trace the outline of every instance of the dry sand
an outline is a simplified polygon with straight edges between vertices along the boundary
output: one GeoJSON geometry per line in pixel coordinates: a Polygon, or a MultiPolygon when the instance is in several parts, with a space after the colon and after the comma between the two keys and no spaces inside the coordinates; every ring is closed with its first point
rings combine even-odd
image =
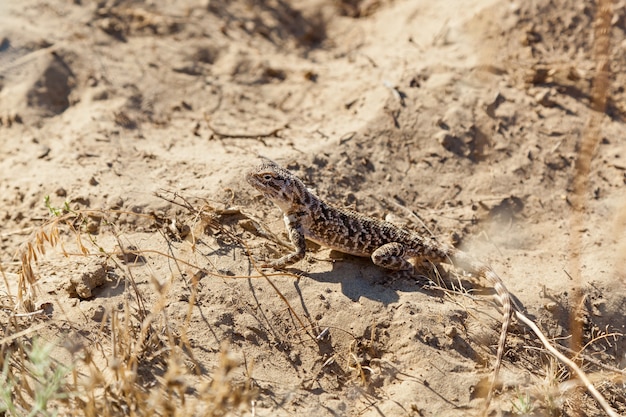
{"type": "MultiPolygon", "coordinates": [[[[247,254],[274,258],[288,250],[258,231],[259,224],[286,241],[280,212],[246,184],[242,174],[263,154],[290,168],[325,199],[379,217],[389,219],[463,248],[491,265],[543,330],[567,347],[571,333],[572,293],[583,291],[581,323],[587,353],[614,367],[624,368],[625,337],[599,337],[606,333],[625,334],[626,150],[624,139],[626,56],[626,11],[617,1],[610,29],[612,72],[606,113],[595,114],[600,142],[594,153],[586,196],[587,210],[581,230],[572,230],[572,180],[581,139],[592,133],[591,88],[596,66],[593,50],[594,6],[577,0],[506,1],[502,0],[242,1],[47,1],[0,2],[0,114],[1,260],[10,289],[0,284],[3,323],[13,312],[19,266],[17,251],[51,216],[43,201],[48,195],[51,207],[98,211],[73,224],[92,256],[80,256],[70,227],[60,226],[60,237],[73,256],[63,257],[58,245],[39,258],[36,269],[38,290],[33,307],[45,306],[49,315],[26,318],[44,339],[82,338],[86,349],[100,343],[105,359],[109,340],[101,335],[101,321],[126,308],[138,309],[135,290],[144,295],[146,312],[160,307],[173,329],[188,338],[187,353],[200,370],[194,378],[211,378],[225,345],[237,364],[236,379],[252,378],[256,391],[254,413],[258,416],[306,415],[327,416],[464,416],[482,405],[478,387],[490,378],[501,316],[492,303],[422,286],[428,281],[394,280],[370,262],[312,246],[307,259],[271,279],[294,310],[254,268],[247,254]],[[573,279],[571,237],[582,232],[581,285],[573,279]],[[188,201],[196,210],[214,208],[213,217],[195,216],[182,202],[188,201]],[[309,338],[294,312],[314,336],[327,327],[330,335],[321,341],[309,338]],[[141,251],[141,257],[120,254],[120,249],[141,251]]],[[[502,375],[502,388],[493,409],[513,414],[520,397],[529,393],[536,414],[573,415],[580,406],[584,415],[602,415],[592,399],[576,389],[562,394],[551,407],[546,399],[559,387],[536,340],[521,324],[511,328],[502,375]]],[[[624,389],[601,378],[595,383],[619,412],[626,412],[624,389]]],[[[166,371],[141,362],[139,371],[150,382],[166,371]]],[[[73,361],[61,346],[55,352],[59,361],[73,361]]],[[[460,279],[443,274],[449,286],[460,279]]],[[[234,414],[252,415],[245,407],[234,414]]]]}

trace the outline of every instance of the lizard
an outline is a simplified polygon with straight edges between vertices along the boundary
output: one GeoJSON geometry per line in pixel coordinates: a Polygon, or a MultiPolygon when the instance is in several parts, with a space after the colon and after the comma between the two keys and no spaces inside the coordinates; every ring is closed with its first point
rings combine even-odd
{"type": "Polygon", "coordinates": [[[270,160],[263,158],[263,162],[246,173],[246,181],[281,209],[289,238],[296,250],[260,266],[282,269],[299,261],[305,257],[307,239],[340,252],[362,257],[370,257],[374,264],[383,268],[413,275],[415,265],[409,261],[415,259],[437,263],[449,263],[470,273],[484,278],[492,285],[502,309],[502,324],[491,383],[485,405],[486,411],[492,399],[506,345],[506,340],[513,313],[513,300],[503,281],[490,266],[474,258],[466,252],[431,239],[427,239],[416,233],[388,222],[369,217],[350,209],[338,207],[323,200],[311,190],[294,174],[270,160]]]}

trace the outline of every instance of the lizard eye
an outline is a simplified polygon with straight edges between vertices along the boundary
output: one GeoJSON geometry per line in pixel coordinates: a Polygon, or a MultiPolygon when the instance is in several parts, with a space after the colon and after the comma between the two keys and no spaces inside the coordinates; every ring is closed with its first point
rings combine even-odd
{"type": "Polygon", "coordinates": [[[272,177],[270,174],[265,174],[263,177],[264,180],[269,181],[273,178],[272,177]]]}

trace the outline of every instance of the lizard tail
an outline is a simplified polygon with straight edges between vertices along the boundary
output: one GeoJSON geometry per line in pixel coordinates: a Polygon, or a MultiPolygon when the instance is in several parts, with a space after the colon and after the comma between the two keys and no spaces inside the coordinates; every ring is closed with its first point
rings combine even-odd
{"type": "Polygon", "coordinates": [[[500,300],[503,310],[503,314],[501,330],[496,357],[496,361],[490,386],[484,409],[487,410],[493,397],[495,387],[498,377],[506,344],[507,335],[512,315],[512,305],[510,293],[506,288],[498,275],[490,268],[486,266],[485,274],[485,278],[494,282],[494,289],[500,300]]]}
{"type": "Polygon", "coordinates": [[[493,396],[495,387],[497,382],[499,373],[506,344],[507,335],[510,324],[513,311],[512,299],[510,293],[499,276],[487,265],[473,258],[467,253],[457,250],[452,250],[449,255],[454,264],[466,271],[485,278],[493,287],[495,291],[503,311],[501,331],[497,349],[496,360],[488,393],[485,403],[483,413],[485,416],[493,396]]]}

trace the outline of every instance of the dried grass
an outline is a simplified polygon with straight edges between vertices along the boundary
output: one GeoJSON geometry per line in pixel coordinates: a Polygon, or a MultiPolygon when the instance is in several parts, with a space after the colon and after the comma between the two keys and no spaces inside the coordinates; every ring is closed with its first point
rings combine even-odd
{"type": "MultiPolygon", "coordinates": [[[[209,374],[200,372],[184,335],[185,330],[178,332],[166,313],[168,286],[153,282],[157,300],[148,305],[145,295],[136,284],[131,269],[115,259],[127,260],[128,252],[120,247],[115,251],[105,251],[93,237],[83,231],[86,219],[96,213],[92,211],[54,211],[50,220],[36,229],[20,247],[17,256],[21,263],[15,297],[10,295],[12,313],[8,315],[8,323],[1,329],[3,336],[0,343],[0,411],[15,416],[38,415],[116,416],[121,415],[220,416],[252,407],[257,391],[250,376],[252,369],[244,369],[247,377],[243,382],[238,375],[241,364],[230,354],[227,343],[223,345],[218,366],[209,374]],[[39,278],[36,265],[50,249],[60,249],[65,257],[102,256],[115,261],[129,292],[123,309],[108,311],[103,318],[98,334],[93,336],[94,344],[86,344],[84,338],[46,341],[35,336],[41,329],[57,327],[58,323],[50,321],[43,310],[37,308],[39,278]],[[65,249],[63,233],[73,235],[78,251],[74,253],[65,249]],[[55,359],[61,348],[71,355],[70,365],[64,365],[55,359]]],[[[117,233],[112,217],[120,212],[101,211],[96,214],[103,217],[113,233],[117,233]]],[[[171,257],[178,265],[180,260],[171,255],[157,252],[159,256],[171,257]]],[[[193,309],[194,297],[189,299],[189,309],[193,309]]],[[[3,271],[6,287],[10,288],[8,279],[3,271]]],[[[136,250],[132,252],[142,256],[145,252],[136,250]]]]}

